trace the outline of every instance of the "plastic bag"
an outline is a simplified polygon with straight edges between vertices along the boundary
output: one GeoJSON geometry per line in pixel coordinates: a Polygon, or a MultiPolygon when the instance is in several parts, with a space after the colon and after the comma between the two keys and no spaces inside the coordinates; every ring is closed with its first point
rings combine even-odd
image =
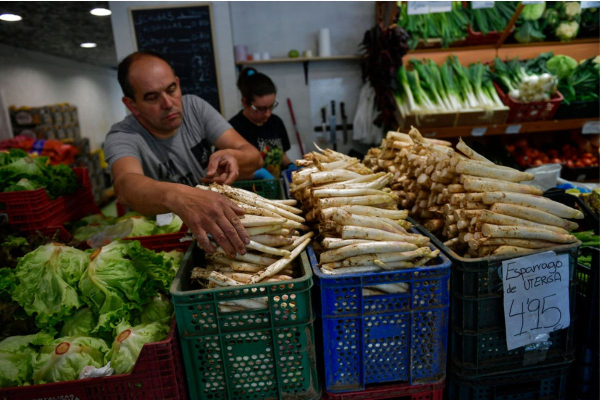
{"type": "Polygon", "coordinates": [[[359,96],[359,100],[353,124],[353,139],[367,145],[376,144],[380,144],[383,136],[383,128],[376,126],[373,122],[376,118],[378,114],[375,104],[375,91],[369,83],[365,83],[362,88],[359,96]]]}
{"type": "Polygon", "coordinates": [[[526,184],[540,188],[544,191],[555,187],[560,176],[562,166],[557,163],[552,164],[548,164],[533,168],[527,169],[525,172],[533,174],[535,177],[533,181],[523,182],[526,184]]]}

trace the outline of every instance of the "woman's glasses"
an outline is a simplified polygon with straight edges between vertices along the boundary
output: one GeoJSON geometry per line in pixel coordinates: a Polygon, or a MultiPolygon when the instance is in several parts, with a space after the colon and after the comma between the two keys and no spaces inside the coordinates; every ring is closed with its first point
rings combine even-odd
{"type": "Polygon", "coordinates": [[[250,107],[256,112],[265,114],[267,111],[271,111],[274,109],[278,106],[278,102],[276,100],[270,107],[258,106],[250,105],[250,107]]]}

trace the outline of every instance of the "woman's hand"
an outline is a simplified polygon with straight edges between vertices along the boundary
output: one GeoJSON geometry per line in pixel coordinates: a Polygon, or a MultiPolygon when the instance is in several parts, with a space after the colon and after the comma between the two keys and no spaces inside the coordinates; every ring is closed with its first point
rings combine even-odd
{"type": "Polygon", "coordinates": [[[229,185],[237,180],[239,173],[239,166],[236,158],[226,150],[219,150],[210,156],[205,178],[201,179],[203,183],[216,183],[229,185]]]}

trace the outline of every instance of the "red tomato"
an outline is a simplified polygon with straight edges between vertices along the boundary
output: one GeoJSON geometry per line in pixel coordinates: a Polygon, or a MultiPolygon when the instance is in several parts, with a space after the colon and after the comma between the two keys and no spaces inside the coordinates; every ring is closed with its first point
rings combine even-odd
{"type": "Polygon", "coordinates": [[[568,160],[566,163],[567,167],[569,168],[573,168],[575,167],[575,163],[571,160],[568,160]]]}
{"type": "Polygon", "coordinates": [[[586,166],[591,166],[593,165],[593,161],[592,160],[588,158],[585,158],[580,161],[586,166]]]}
{"type": "Polygon", "coordinates": [[[522,149],[528,148],[528,145],[527,140],[523,139],[520,139],[515,142],[515,146],[519,148],[524,148],[522,149]]]}
{"type": "Polygon", "coordinates": [[[585,167],[585,163],[584,165],[582,161],[576,161],[575,163],[575,167],[577,168],[581,168],[585,167]]]}
{"type": "Polygon", "coordinates": [[[544,164],[542,160],[538,159],[536,159],[533,164],[535,166],[539,166],[544,164]]]}
{"type": "Polygon", "coordinates": [[[589,153],[586,153],[582,154],[582,158],[594,158],[594,155],[593,154],[588,152],[589,153]]]}
{"type": "Polygon", "coordinates": [[[556,163],[560,164],[561,162],[562,161],[558,158],[552,158],[550,161],[550,163],[556,163]]]}
{"type": "Polygon", "coordinates": [[[510,153],[514,153],[515,149],[515,145],[506,145],[507,152],[508,150],[510,153]]]}

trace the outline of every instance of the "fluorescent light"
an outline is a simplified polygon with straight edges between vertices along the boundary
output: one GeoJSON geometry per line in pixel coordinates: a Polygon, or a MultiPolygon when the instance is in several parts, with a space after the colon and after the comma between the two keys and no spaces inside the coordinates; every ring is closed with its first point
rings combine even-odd
{"type": "Polygon", "coordinates": [[[0,20],[10,22],[22,21],[22,17],[18,15],[6,13],[0,15],[0,20]]]}
{"type": "Polygon", "coordinates": [[[112,12],[108,9],[104,8],[95,8],[90,11],[91,14],[97,16],[106,16],[111,15],[112,12]]]}
{"type": "Polygon", "coordinates": [[[79,45],[83,48],[95,48],[97,46],[96,43],[82,43],[79,45]]]}

